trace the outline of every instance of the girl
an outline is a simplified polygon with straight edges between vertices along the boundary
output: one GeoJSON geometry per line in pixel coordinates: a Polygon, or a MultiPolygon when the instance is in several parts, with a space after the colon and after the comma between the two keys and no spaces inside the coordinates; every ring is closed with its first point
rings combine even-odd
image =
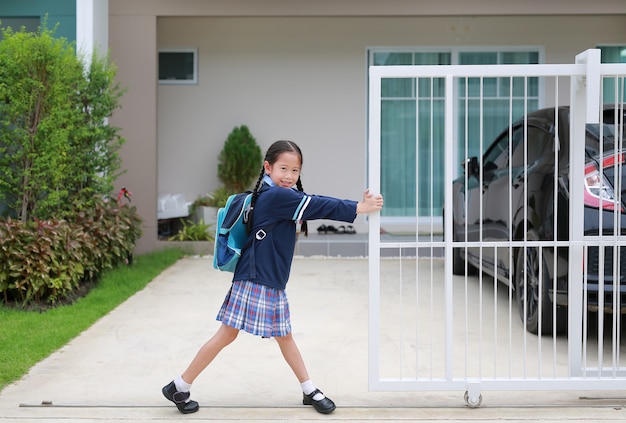
{"type": "Polygon", "coordinates": [[[197,376],[208,366],[221,350],[235,340],[240,330],[266,338],[275,337],[283,356],[300,383],[303,391],[303,405],[312,405],[317,412],[328,414],[335,410],[335,404],[318,389],[310,379],[301,355],[291,333],[289,306],[285,292],[295,248],[297,222],[302,221],[302,229],[306,232],[306,221],[312,219],[329,219],[353,223],[357,215],[379,211],[383,205],[383,198],[379,195],[373,195],[366,190],[361,202],[304,194],[300,177],[303,160],[300,148],[292,141],[276,141],[267,151],[261,172],[253,193],[248,227],[250,236],[256,236],[256,241],[244,250],[235,270],[232,285],[217,316],[222,325],[211,339],[202,346],[185,371],[162,389],[163,395],[175,404],[180,412],[186,414],[198,411],[200,404],[190,399],[190,388],[197,376]],[[272,230],[262,231],[270,226],[272,230]]]}

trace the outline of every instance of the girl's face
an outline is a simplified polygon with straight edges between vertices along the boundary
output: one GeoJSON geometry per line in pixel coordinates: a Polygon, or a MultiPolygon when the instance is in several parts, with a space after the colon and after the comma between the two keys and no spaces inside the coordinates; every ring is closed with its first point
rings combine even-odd
{"type": "Polygon", "coordinates": [[[293,187],[297,182],[300,176],[301,166],[300,158],[298,154],[292,151],[281,153],[275,163],[271,164],[267,161],[264,162],[265,173],[269,175],[269,176],[276,186],[279,186],[289,188],[293,187]]]}

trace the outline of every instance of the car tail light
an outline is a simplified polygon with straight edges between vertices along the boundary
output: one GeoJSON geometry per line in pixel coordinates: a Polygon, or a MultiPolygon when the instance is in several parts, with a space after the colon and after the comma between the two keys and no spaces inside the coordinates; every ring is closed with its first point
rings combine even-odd
{"type": "MultiPolygon", "coordinates": [[[[603,174],[602,175],[594,163],[590,163],[585,166],[585,173],[584,182],[585,186],[584,199],[584,205],[592,207],[599,208],[601,207],[606,210],[614,210],[617,208],[624,211],[623,207],[617,201],[613,188],[608,182],[603,174]]],[[[604,167],[610,166],[614,166],[616,158],[612,156],[603,162],[604,167]]]]}

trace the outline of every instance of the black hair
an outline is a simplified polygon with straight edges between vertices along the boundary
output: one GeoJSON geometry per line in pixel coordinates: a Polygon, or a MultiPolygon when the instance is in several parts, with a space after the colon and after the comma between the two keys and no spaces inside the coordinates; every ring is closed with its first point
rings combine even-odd
{"type": "MultiPolygon", "coordinates": [[[[299,155],[301,166],[303,162],[303,158],[301,150],[295,142],[286,140],[280,140],[273,143],[267,151],[263,162],[267,161],[271,166],[276,162],[281,154],[287,152],[293,152],[299,155]]],[[[254,208],[263,179],[265,172],[264,166],[262,166],[260,173],[253,192],[248,218],[247,227],[249,233],[252,229],[253,225],[253,214],[254,208]]],[[[303,221],[301,225],[301,231],[304,232],[305,236],[308,236],[308,226],[306,221],[303,221]]],[[[299,191],[303,191],[301,180],[300,177],[295,185],[299,191]]]]}

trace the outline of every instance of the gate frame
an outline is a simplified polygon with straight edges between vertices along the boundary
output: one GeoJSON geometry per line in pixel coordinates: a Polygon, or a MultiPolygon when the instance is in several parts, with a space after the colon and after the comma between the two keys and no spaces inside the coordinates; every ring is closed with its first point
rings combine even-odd
{"type": "MultiPolygon", "coordinates": [[[[368,381],[370,391],[465,390],[465,402],[471,407],[478,407],[482,399],[481,390],[621,390],[626,387],[626,375],[622,368],[608,372],[599,369],[595,375],[587,369],[582,370],[582,320],[569,310],[583,307],[582,276],[580,271],[585,243],[582,225],[574,225],[583,218],[583,190],[570,190],[570,242],[550,244],[570,247],[570,258],[568,268],[569,286],[582,289],[568,289],[568,352],[569,376],[551,379],[544,378],[478,379],[455,378],[452,369],[453,347],[452,316],[452,285],[453,277],[451,260],[454,242],[445,238],[442,242],[428,242],[428,246],[443,247],[445,255],[445,379],[380,379],[380,250],[387,248],[418,248],[421,244],[416,238],[416,242],[380,242],[380,213],[369,215],[369,292],[368,381]]],[[[516,76],[537,77],[570,77],[570,123],[571,145],[585,145],[585,123],[599,123],[601,78],[606,75],[626,75],[626,64],[601,64],[599,49],[589,49],[577,55],[574,64],[500,65],[479,66],[465,65],[435,66],[371,66],[369,72],[368,186],[372,192],[380,192],[381,108],[381,78],[403,78],[432,77],[445,79],[445,209],[451,210],[453,172],[454,152],[454,79],[461,77],[512,77],[516,76]]],[[[570,148],[570,186],[583,186],[584,149],[570,148]]],[[[444,217],[444,233],[452,233],[452,214],[444,217]]]]}

